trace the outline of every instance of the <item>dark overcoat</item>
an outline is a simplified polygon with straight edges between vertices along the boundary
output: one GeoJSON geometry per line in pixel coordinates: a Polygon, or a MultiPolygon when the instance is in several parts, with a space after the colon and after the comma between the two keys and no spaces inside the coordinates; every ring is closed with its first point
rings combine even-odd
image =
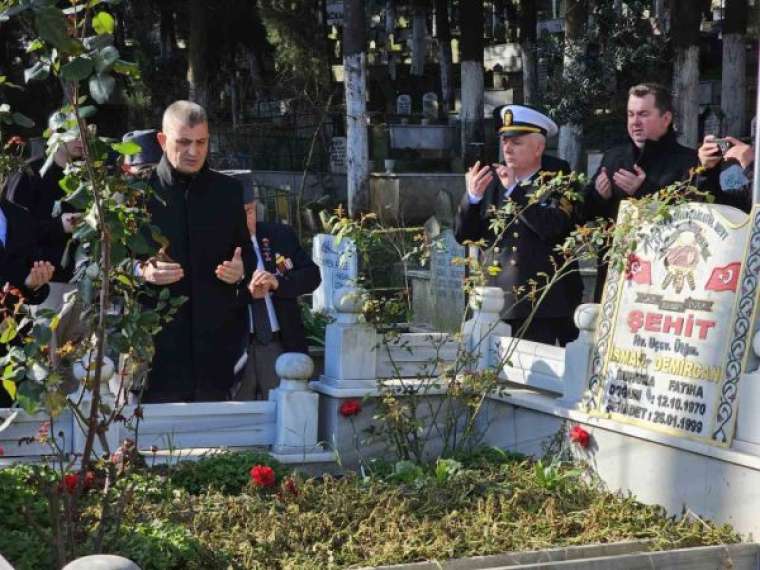
{"type": "Polygon", "coordinates": [[[205,166],[195,175],[185,175],[174,170],[164,156],[150,180],[156,195],[149,200],[148,207],[154,224],[169,241],[168,255],[184,269],[183,279],[169,286],[172,296],[185,296],[189,299],[180,308],[175,317],[155,338],[155,353],[143,401],[185,401],[219,399],[233,384],[233,369],[243,350],[241,341],[247,328],[247,284],[255,266],[255,257],[245,221],[241,184],[233,178],[214,171],[205,166]],[[232,259],[236,247],[241,247],[245,270],[244,280],[237,284],[226,284],[215,276],[215,268],[224,261],[232,259]]]}

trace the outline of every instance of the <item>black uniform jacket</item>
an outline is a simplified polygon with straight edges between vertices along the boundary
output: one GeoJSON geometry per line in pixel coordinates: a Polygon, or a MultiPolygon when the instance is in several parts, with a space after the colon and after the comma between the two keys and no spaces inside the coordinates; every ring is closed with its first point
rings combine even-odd
{"type": "Polygon", "coordinates": [[[321,282],[321,276],[319,268],[301,246],[293,229],[284,224],[258,222],[256,226],[256,236],[263,259],[264,266],[267,271],[276,275],[279,285],[276,291],[272,292],[271,297],[280,328],[281,340],[285,351],[307,353],[307,342],[298,301],[298,296],[313,292],[321,282]],[[287,262],[276,264],[279,255],[287,262]]]}
{"type": "MultiPolygon", "coordinates": [[[[62,261],[66,246],[71,236],[65,233],[60,215],[53,217],[54,204],[66,196],[58,182],[64,177],[63,169],[54,163],[50,167],[42,176],[39,171],[47,158],[43,157],[30,159],[23,170],[10,178],[7,184],[6,196],[8,200],[25,208],[30,213],[36,224],[36,260],[49,262],[55,266],[55,272],[52,281],[65,282],[71,279],[73,272],[73,261],[63,268],[62,261]]],[[[77,211],[67,202],[61,202],[61,213],[77,211]]]]}
{"type": "MultiPolygon", "coordinates": [[[[520,287],[528,287],[528,281],[534,279],[542,285],[546,282],[538,273],[554,274],[555,266],[552,261],[559,267],[565,261],[554,250],[555,246],[563,241],[574,226],[575,218],[567,203],[563,203],[557,196],[546,196],[540,201],[527,207],[530,195],[537,190],[530,184],[538,175],[515,187],[510,197],[522,212],[496,245],[502,272],[491,278],[491,285],[502,287],[505,292],[505,312],[502,316],[507,319],[524,319],[531,313],[531,302],[522,294],[515,296],[514,289],[520,287]]],[[[496,237],[489,228],[489,210],[492,205],[502,207],[506,190],[497,177],[488,188],[479,204],[470,204],[468,193],[464,195],[455,218],[455,236],[458,242],[485,240],[490,246],[496,237]]],[[[535,313],[535,318],[547,318],[570,317],[581,300],[583,285],[575,265],[572,271],[558,280],[551,288],[535,313]]],[[[569,164],[558,165],[563,172],[570,172],[569,164]]]]}
{"type": "Polygon", "coordinates": [[[169,241],[168,255],[184,269],[184,278],[169,287],[173,296],[187,295],[188,301],[181,306],[175,317],[155,338],[156,350],[148,380],[146,401],[156,398],[167,400],[169,395],[178,401],[194,400],[199,392],[227,390],[233,384],[233,368],[241,353],[241,340],[247,328],[247,284],[255,267],[255,257],[245,221],[241,184],[232,178],[205,167],[195,175],[184,175],[174,170],[164,156],[150,180],[151,185],[158,195],[147,203],[153,222],[169,241]],[[232,257],[236,248],[240,246],[245,267],[245,277],[238,285],[226,284],[215,276],[215,267],[232,257]]]}
{"type": "Polygon", "coordinates": [[[616,146],[605,152],[600,167],[594,175],[585,191],[585,212],[588,219],[599,217],[616,219],[620,202],[629,196],[613,183],[612,177],[617,170],[624,169],[634,172],[634,165],[638,165],[646,174],[645,181],[633,196],[637,198],[652,194],[666,186],[689,177],[689,170],[698,164],[697,152],[693,149],[677,144],[676,134],[671,128],[659,141],[647,141],[641,150],[629,139],[627,143],[616,146]],[[607,200],[601,197],[595,190],[596,179],[603,166],[605,168],[612,184],[612,197],[607,200]]]}

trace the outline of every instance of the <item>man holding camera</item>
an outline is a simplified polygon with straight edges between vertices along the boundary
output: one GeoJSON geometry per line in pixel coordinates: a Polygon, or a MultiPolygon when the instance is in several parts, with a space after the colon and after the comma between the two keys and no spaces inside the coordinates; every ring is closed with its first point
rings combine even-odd
{"type": "Polygon", "coordinates": [[[733,206],[748,212],[751,207],[752,198],[751,193],[754,164],[754,147],[734,137],[729,136],[720,139],[708,134],[697,152],[701,166],[706,170],[697,177],[697,184],[700,189],[712,193],[716,198],[717,202],[733,206]]]}
{"type": "MultiPolygon", "coordinates": [[[[676,142],[676,134],[673,128],[673,108],[672,97],[666,88],[659,84],[645,83],[630,88],[627,109],[627,128],[629,139],[626,143],[613,147],[604,154],[601,165],[593,177],[585,191],[585,213],[587,218],[601,217],[615,220],[621,201],[630,197],[637,198],[654,193],[664,187],[688,177],[690,169],[697,166],[697,152],[676,142]]],[[[594,301],[600,301],[608,266],[600,260],[598,267],[594,301]]]]}

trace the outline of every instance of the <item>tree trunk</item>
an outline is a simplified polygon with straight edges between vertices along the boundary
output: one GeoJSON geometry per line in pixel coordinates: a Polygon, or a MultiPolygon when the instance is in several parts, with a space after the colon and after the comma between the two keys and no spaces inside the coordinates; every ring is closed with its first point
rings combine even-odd
{"type": "Polygon", "coordinates": [[[724,117],[723,133],[733,136],[745,136],[747,127],[746,120],[746,62],[745,37],[747,29],[748,7],[748,0],[726,0],[725,9],[725,17],[723,29],[722,80],[721,105],[724,117]]]}
{"type": "Polygon", "coordinates": [[[160,54],[162,59],[168,59],[172,57],[176,43],[176,32],[174,24],[174,12],[170,5],[162,4],[160,10],[160,54]]]}
{"type": "Polygon", "coordinates": [[[369,173],[368,132],[366,104],[366,41],[365,18],[363,0],[344,0],[344,54],[343,58],[347,121],[347,179],[348,211],[350,216],[354,216],[368,203],[369,173]]]}
{"type": "Polygon", "coordinates": [[[207,57],[208,43],[206,3],[202,0],[191,0],[190,7],[190,24],[187,79],[189,86],[189,99],[201,105],[208,111],[208,74],[207,57]]]}
{"type": "Polygon", "coordinates": [[[483,27],[484,19],[483,0],[471,0],[461,12],[461,123],[462,146],[461,150],[463,159],[468,156],[470,145],[484,143],[484,110],[483,27]]]}
{"type": "Polygon", "coordinates": [[[538,100],[538,70],[536,50],[537,24],[536,3],[532,0],[521,0],[519,18],[520,42],[522,61],[523,89],[523,103],[534,106],[538,100]]]}
{"type": "Polygon", "coordinates": [[[678,139],[681,144],[694,148],[698,145],[699,91],[699,30],[702,13],[694,4],[693,0],[672,0],[671,7],[671,20],[673,24],[671,28],[671,35],[675,51],[673,86],[676,116],[676,125],[678,129],[678,139]]]}
{"type": "Polygon", "coordinates": [[[448,0],[436,0],[435,6],[436,14],[437,41],[438,43],[442,101],[441,110],[441,114],[445,115],[454,108],[455,99],[452,69],[452,59],[451,36],[448,7],[448,0]]]}
{"type": "Polygon", "coordinates": [[[666,0],[654,0],[654,18],[656,23],[656,27],[659,33],[665,34],[669,32],[670,24],[669,19],[669,15],[666,4],[666,0]]]}
{"type": "Polygon", "coordinates": [[[420,77],[424,75],[424,67],[426,55],[427,45],[426,4],[425,0],[416,0],[414,5],[413,26],[412,57],[410,75],[420,77]]]}
{"type": "MultiPolygon", "coordinates": [[[[563,66],[563,81],[568,83],[573,81],[573,70],[580,66],[584,50],[583,43],[587,17],[587,6],[585,0],[565,0],[565,32],[563,66]]],[[[583,154],[583,125],[578,122],[568,122],[560,126],[559,143],[558,149],[560,157],[568,161],[572,170],[582,170],[583,154]]]]}
{"type": "Polygon", "coordinates": [[[396,57],[392,50],[392,46],[395,40],[396,12],[395,7],[395,0],[386,0],[385,17],[386,45],[388,69],[388,74],[392,80],[396,80],[396,57]]]}

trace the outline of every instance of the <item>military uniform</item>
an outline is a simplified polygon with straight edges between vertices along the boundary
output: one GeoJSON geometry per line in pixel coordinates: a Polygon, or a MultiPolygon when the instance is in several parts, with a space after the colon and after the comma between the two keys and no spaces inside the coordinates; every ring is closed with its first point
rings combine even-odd
{"type": "MultiPolygon", "coordinates": [[[[517,335],[532,311],[533,301],[529,298],[530,282],[536,280],[540,286],[547,281],[539,275],[543,273],[551,276],[565,260],[554,251],[555,246],[562,243],[575,225],[574,206],[563,197],[548,195],[529,206],[530,200],[536,189],[532,184],[538,176],[538,172],[510,188],[505,188],[496,175],[479,202],[466,192],[455,217],[455,235],[458,242],[485,240],[490,247],[497,237],[490,228],[491,206],[501,207],[508,195],[520,213],[495,245],[489,257],[481,261],[486,265],[493,263],[495,257],[501,271],[488,279],[491,285],[501,287],[505,292],[505,311],[502,317],[513,327],[513,334],[517,335]]],[[[561,347],[578,336],[573,321],[573,313],[581,300],[583,288],[577,265],[573,264],[568,274],[554,283],[538,306],[523,338],[551,344],[559,343],[561,347]]],[[[508,121],[511,126],[524,122],[526,130],[504,131],[504,124],[499,127],[501,134],[538,132],[545,120],[556,127],[548,118],[533,110],[527,116],[531,121],[519,121],[523,117],[522,106],[509,105],[512,115],[508,121]]],[[[565,172],[571,171],[566,162],[555,159],[553,166],[565,172]]]]}

